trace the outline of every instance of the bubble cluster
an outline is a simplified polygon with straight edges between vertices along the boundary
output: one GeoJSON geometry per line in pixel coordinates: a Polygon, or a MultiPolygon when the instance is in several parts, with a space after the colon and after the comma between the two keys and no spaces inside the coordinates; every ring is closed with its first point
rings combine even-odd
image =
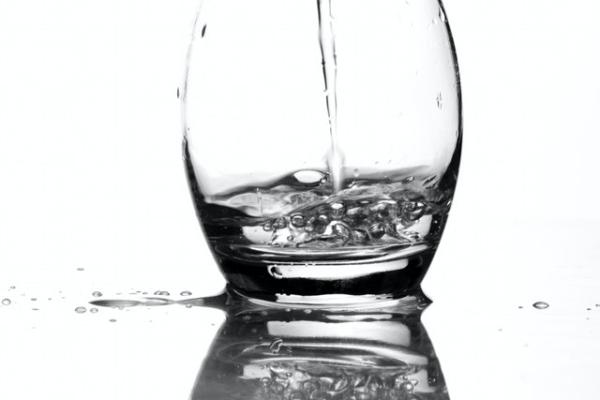
{"type": "Polygon", "coordinates": [[[270,376],[257,380],[257,398],[272,400],[400,400],[418,400],[418,380],[410,379],[406,372],[388,371],[375,374],[355,369],[339,369],[334,373],[329,374],[318,368],[314,369],[294,364],[281,362],[269,365],[270,376]]]}
{"type": "Polygon", "coordinates": [[[270,219],[262,222],[262,230],[271,233],[267,243],[273,245],[298,247],[320,245],[346,246],[385,243],[409,243],[423,240],[423,235],[417,230],[411,230],[425,215],[432,212],[432,208],[424,199],[417,196],[400,196],[396,199],[389,197],[385,198],[377,197],[353,199],[339,199],[335,201],[319,204],[296,211],[288,215],[270,219]]]}

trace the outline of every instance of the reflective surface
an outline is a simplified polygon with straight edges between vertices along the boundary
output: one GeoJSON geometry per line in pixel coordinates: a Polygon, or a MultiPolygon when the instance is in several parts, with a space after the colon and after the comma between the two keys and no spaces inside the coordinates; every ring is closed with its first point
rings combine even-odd
{"type": "Polygon", "coordinates": [[[353,310],[296,309],[274,308],[253,304],[231,293],[221,299],[228,318],[217,334],[199,374],[191,396],[192,400],[334,400],[449,400],[440,366],[429,338],[420,320],[421,310],[427,305],[425,298],[406,299],[403,304],[391,301],[386,305],[353,310]]]}

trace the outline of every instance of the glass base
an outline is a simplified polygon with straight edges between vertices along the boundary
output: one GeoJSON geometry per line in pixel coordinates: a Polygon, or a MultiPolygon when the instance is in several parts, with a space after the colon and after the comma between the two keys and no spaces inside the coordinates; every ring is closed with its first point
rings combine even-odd
{"type": "Polygon", "coordinates": [[[415,295],[421,296],[420,284],[433,258],[434,250],[428,249],[422,252],[405,257],[381,262],[364,262],[351,264],[335,263],[293,263],[277,264],[265,262],[252,262],[227,259],[220,260],[221,268],[231,288],[240,294],[251,299],[289,306],[295,306],[316,308],[321,307],[355,306],[360,307],[415,295]]]}

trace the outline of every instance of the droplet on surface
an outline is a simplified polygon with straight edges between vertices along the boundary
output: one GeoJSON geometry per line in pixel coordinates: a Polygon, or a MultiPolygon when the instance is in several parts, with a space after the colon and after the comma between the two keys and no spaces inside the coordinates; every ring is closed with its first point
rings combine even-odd
{"type": "Polygon", "coordinates": [[[92,294],[93,297],[101,297],[103,294],[99,291],[94,291],[92,294]]]}
{"type": "Polygon", "coordinates": [[[182,291],[180,294],[180,295],[185,297],[187,296],[191,296],[192,294],[192,292],[190,291],[182,291]]]}
{"type": "Polygon", "coordinates": [[[541,301],[537,301],[539,302],[535,302],[533,305],[534,308],[542,310],[543,309],[547,309],[549,306],[549,304],[545,302],[541,301]]]}
{"type": "Polygon", "coordinates": [[[276,354],[277,352],[278,354],[281,349],[282,344],[283,346],[283,340],[281,339],[275,339],[269,346],[269,351],[276,354]]]}
{"type": "Polygon", "coordinates": [[[154,295],[159,296],[170,296],[170,293],[167,291],[166,291],[159,290],[154,292],[154,295]]]}
{"type": "Polygon", "coordinates": [[[81,314],[86,312],[88,310],[84,307],[80,306],[75,308],[75,312],[81,314]]]}
{"type": "Polygon", "coordinates": [[[93,307],[91,308],[90,309],[90,313],[96,313],[98,312],[98,308],[93,307]]]}

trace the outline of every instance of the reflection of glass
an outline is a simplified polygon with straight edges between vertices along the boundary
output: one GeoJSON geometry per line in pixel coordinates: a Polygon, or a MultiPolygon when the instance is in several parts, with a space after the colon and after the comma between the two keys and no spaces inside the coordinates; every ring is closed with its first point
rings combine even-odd
{"type": "Polygon", "coordinates": [[[314,309],[310,310],[277,308],[269,308],[247,302],[231,293],[227,298],[227,319],[214,341],[193,389],[192,400],[449,400],[440,366],[431,343],[420,320],[420,314],[427,302],[415,297],[404,299],[402,304],[395,302],[381,308],[366,308],[349,311],[314,309]]]}
{"type": "Polygon", "coordinates": [[[444,9],[438,0],[319,0],[315,2],[300,0],[205,0],[196,22],[183,97],[185,120],[184,146],[187,171],[197,211],[214,254],[229,283],[249,296],[295,302],[302,300],[284,295],[309,296],[328,294],[361,295],[369,294],[401,297],[420,283],[442,234],[455,185],[460,153],[461,131],[460,90],[455,53],[444,9]]]}

